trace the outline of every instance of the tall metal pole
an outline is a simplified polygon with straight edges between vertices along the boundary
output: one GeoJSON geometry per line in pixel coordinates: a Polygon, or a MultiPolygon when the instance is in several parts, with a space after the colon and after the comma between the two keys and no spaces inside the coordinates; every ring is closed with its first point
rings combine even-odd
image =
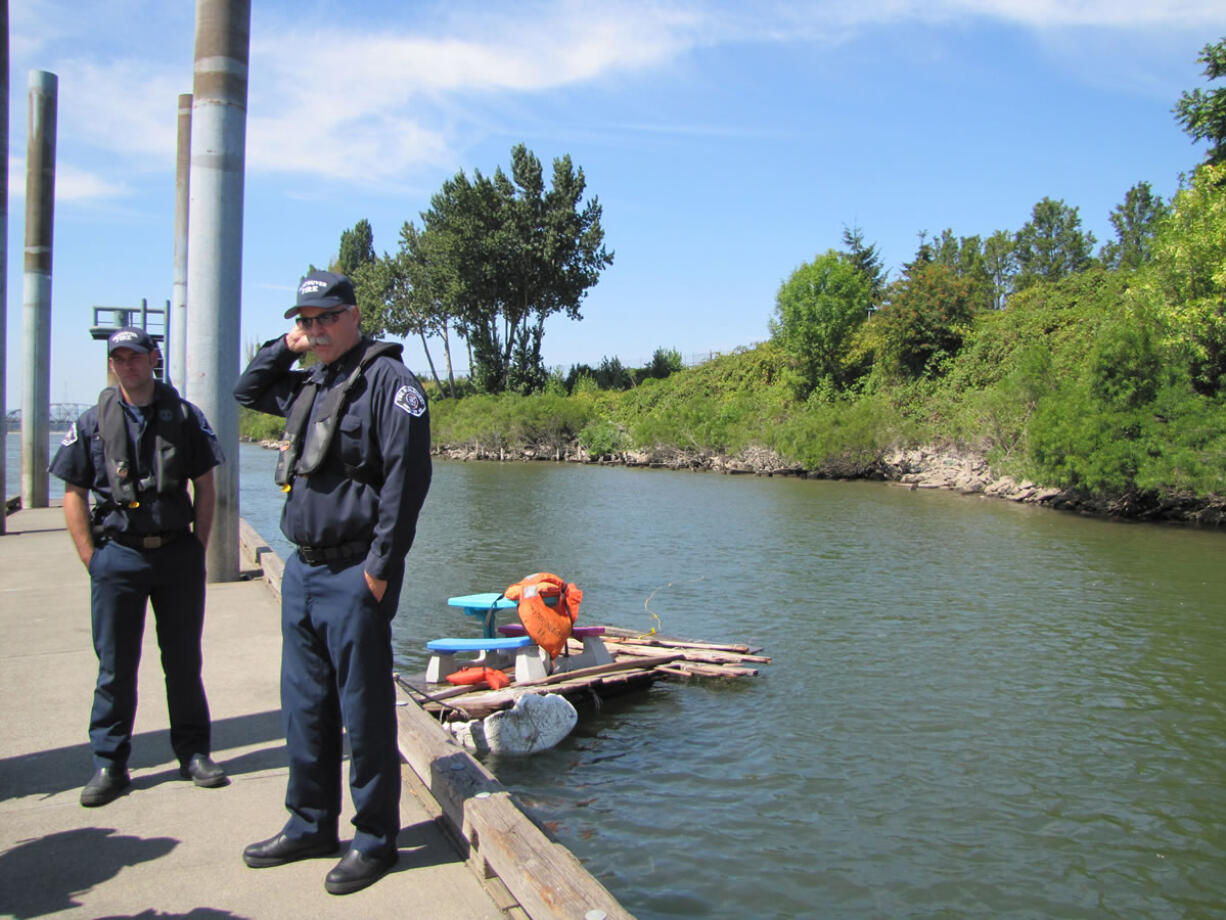
{"type": "MultiPolygon", "coordinates": [[[[9,95],[9,27],[8,0],[0,0],[0,416],[4,417],[0,431],[0,499],[7,500],[7,395],[6,388],[7,366],[7,247],[8,201],[9,95]]],[[[0,506],[0,536],[6,533],[4,508],[0,506]]]]}
{"type": "Polygon", "coordinates": [[[29,77],[25,243],[23,287],[23,330],[26,384],[22,406],[22,506],[27,508],[48,506],[48,482],[52,255],[58,79],[55,74],[43,71],[31,71],[29,77]]]}
{"type": "Polygon", "coordinates": [[[187,318],[186,396],[207,414],[228,461],[215,470],[217,506],[206,562],[210,581],[234,581],[239,573],[238,411],[231,390],[239,372],[240,344],[242,232],[250,13],[250,0],[197,0],[191,144],[187,302],[190,306],[187,318]]]}
{"type": "Polygon", "coordinates": [[[170,381],[177,387],[184,387],[186,364],[186,314],[189,190],[192,99],[192,94],[181,94],[178,98],[178,130],[174,227],[174,265],[172,299],[167,315],[167,358],[170,381]]]}

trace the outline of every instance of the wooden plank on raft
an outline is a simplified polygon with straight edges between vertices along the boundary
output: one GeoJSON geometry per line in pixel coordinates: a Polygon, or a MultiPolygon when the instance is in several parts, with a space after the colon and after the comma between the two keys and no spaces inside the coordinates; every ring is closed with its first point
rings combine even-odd
{"type": "MultiPolygon", "coordinates": [[[[509,708],[521,697],[530,693],[556,692],[569,697],[588,691],[601,695],[606,688],[624,683],[634,685],[650,684],[655,678],[653,667],[644,667],[637,659],[625,662],[561,673],[541,681],[519,682],[509,687],[495,691],[473,691],[471,687],[465,687],[463,695],[449,695],[442,704],[442,693],[423,704],[427,711],[437,711],[440,706],[454,707],[471,719],[483,718],[495,712],[509,708]]],[[[656,665],[681,660],[679,655],[659,656],[656,665]]],[[[618,687],[617,694],[625,691],[618,687]]]]}
{"type": "MultiPolygon", "coordinates": [[[[757,663],[770,663],[772,658],[764,656],[685,648],[680,649],[686,660],[704,662],[715,664],[730,663],[737,664],[746,662],[757,663]]],[[[636,656],[655,656],[660,654],[661,646],[639,644],[635,642],[615,640],[607,645],[612,655],[622,654],[636,656]]]]}
{"type": "Polygon", "coordinates": [[[759,647],[753,647],[743,644],[726,644],[680,639],[676,637],[648,634],[620,628],[606,626],[604,636],[606,643],[627,640],[641,644],[654,645],[671,648],[688,648],[730,652],[740,654],[756,654],[763,650],[759,647]]]}
{"type": "Polygon", "coordinates": [[[679,674],[687,676],[709,677],[727,679],[742,677],[757,676],[759,672],[755,669],[743,668],[738,668],[685,661],[680,661],[675,663],[662,666],[657,670],[667,673],[679,674]]]}
{"type": "Polygon", "coordinates": [[[573,920],[597,911],[610,920],[634,919],[566,848],[551,840],[517,805],[509,792],[480,764],[446,734],[437,721],[398,687],[398,740],[402,756],[437,801],[445,817],[474,853],[502,882],[532,920],[573,920]]]}

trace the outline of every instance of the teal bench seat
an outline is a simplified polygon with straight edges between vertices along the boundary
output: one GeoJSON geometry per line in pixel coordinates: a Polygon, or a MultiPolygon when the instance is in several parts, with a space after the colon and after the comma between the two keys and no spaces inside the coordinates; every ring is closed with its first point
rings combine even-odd
{"type": "Polygon", "coordinates": [[[439,683],[444,681],[447,675],[469,666],[480,666],[500,669],[509,666],[513,652],[516,681],[525,681],[545,678],[547,674],[545,663],[545,653],[526,635],[498,638],[443,638],[427,641],[427,650],[432,653],[427,668],[426,677],[427,683],[439,683]],[[457,659],[457,654],[463,652],[479,652],[473,659],[457,659]]]}

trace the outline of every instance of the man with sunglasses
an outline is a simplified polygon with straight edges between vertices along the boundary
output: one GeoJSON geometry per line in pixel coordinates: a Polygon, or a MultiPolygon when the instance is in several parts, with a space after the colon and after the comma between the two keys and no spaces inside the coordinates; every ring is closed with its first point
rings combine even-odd
{"type": "Polygon", "coordinates": [[[314,270],[300,281],[296,304],[284,313],[296,321],[289,332],[264,344],[237,382],[234,393],[239,404],[287,418],[275,480],[287,494],[281,521],[282,532],[298,548],[286,562],[282,584],[282,712],[290,763],[286,805],[291,817],[279,834],[246,847],[242,856],[249,867],[264,868],[337,852],[343,727],[349,738],[354,835],[349,851],[325,878],[326,891],[347,894],[373,884],[397,862],[400,774],[390,625],[397,608],[406,557],[431,477],[427,400],[418,380],[400,361],[401,346],[364,338],[352,284],[345,275],[314,270]],[[310,350],[319,361],[309,370],[294,369],[295,362],[310,350]]]}

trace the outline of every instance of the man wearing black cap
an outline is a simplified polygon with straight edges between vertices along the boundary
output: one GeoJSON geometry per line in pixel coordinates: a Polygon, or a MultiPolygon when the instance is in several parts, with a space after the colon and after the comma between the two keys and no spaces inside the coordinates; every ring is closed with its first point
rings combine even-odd
{"type": "Polygon", "coordinates": [[[161,355],[144,329],[124,327],[108,338],[108,365],[118,384],[101,392],[98,405],[87,410],[65,435],[49,470],[65,482],[64,508],[67,528],[91,577],[91,612],[93,640],[99,666],[89,731],[96,772],[80,793],[82,806],[104,806],[131,785],[127,767],[137,702],[137,676],[147,601],[152,604],[166,685],[171,743],[183,776],[206,788],[227,785],[226,773],[210,759],[211,721],[201,676],[205,581],[204,553],[214,513],[213,468],[224,460],[216,438],[202,412],[153,376],[161,355]],[[91,516],[90,490],[98,497],[91,516]]]}
{"type": "Polygon", "coordinates": [[[357,891],[375,882],[397,862],[400,779],[391,636],[408,552],[431,477],[427,402],[418,380],[400,361],[401,346],[364,339],[352,284],[344,275],[314,270],[300,281],[296,303],[284,316],[297,318],[290,332],[264,344],[236,384],[235,397],[242,405],[287,418],[275,479],[287,496],[281,520],[282,532],[298,548],[286,562],[282,584],[282,708],[290,765],[286,802],[291,817],[279,834],[246,847],[243,855],[248,867],[269,867],[337,852],[343,726],[351,748],[350,789],[355,808],[353,841],[345,857],[325,876],[325,889],[334,895],[357,891]],[[313,351],[319,363],[307,372],[292,367],[306,351],[313,351]]]}

